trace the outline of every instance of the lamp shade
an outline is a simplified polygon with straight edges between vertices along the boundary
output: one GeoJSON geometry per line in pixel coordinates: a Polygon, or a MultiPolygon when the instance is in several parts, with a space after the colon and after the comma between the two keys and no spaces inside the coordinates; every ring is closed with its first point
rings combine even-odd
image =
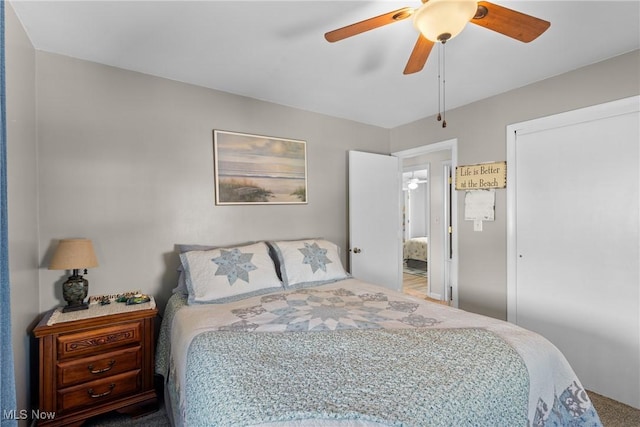
{"type": "Polygon", "coordinates": [[[446,41],[458,35],[464,28],[469,20],[473,18],[477,10],[477,1],[461,0],[429,0],[424,4],[414,13],[413,20],[414,25],[421,33],[426,38],[434,42],[442,41],[446,41]]]}
{"type": "Polygon", "coordinates": [[[87,239],[61,239],[56,249],[49,265],[49,270],[66,270],[81,269],[97,267],[98,263],[91,240],[87,239]]]}

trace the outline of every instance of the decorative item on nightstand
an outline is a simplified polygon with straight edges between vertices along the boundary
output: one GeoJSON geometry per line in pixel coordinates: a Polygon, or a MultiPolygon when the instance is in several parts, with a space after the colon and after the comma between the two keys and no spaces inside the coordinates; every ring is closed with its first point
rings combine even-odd
{"type": "Polygon", "coordinates": [[[63,312],[75,311],[88,308],[88,304],[84,302],[88,292],[88,280],[84,279],[79,273],[79,269],[84,269],[84,274],[87,274],[87,268],[98,267],[98,262],[94,252],[91,240],[85,239],[61,239],[55,251],[49,266],[49,270],[72,270],[72,274],[63,285],[63,296],[68,305],[63,308],[63,312]]]}

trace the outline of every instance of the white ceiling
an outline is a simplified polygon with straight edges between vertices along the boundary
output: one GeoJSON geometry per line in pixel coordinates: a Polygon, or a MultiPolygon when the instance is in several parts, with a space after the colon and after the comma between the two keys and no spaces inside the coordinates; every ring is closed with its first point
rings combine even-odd
{"type": "Polygon", "coordinates": [[[405,182],[411,179],[417,179],[421,181],[427,181],[428,177],[428,170],[426,169],[418,169],[411,171],[407,172],[403,172],[402,177],[403,182],[405,182]]]}
{"type": "MultiPolygon", "coordinates": [[[[325,41],[324,32],[406,6],[417,7],[420,0],[391,1],[103,1],[13,0],[12,5],[36,49],[83,59],[364,123],[390,128],[436,114],[438,110],[437,48],[421,72],[406,77],[402,72],[418,35],[408,19],[332,44],[325,41]]],[[[496,1],[498,4],[550,21],[551,28],[535,41],[525,44],[470,23],[460,35],[446,44],[446,108],[450,109],[640,48],[640,4],[639,0],[617,1],[496,1]]],[[[601,76],[604,80],[615,76],[601,76]]]]}

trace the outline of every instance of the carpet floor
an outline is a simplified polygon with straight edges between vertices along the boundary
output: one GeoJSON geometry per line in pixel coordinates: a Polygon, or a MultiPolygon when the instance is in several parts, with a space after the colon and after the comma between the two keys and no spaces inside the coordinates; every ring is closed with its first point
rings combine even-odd
{"type": "MultiPolygon", "coordinates": [[[[604,427],[625,427],[640,426],[640,410],[631,407],[593,392],[589,391],[589,395],[599,415],[604,427]]],[[[135,419],[116,413],[112,413],[92,418],[85,423],[83,427],[126,427],[130,426],[141,427],[169,427],[170,424],[163,405],[157,412],[135,419]]]]}
{"type": "Polygon", "coordinates": [[[604,427],[623,427],[640,426],[640,410],[603,396],[591,391],[588,391],[589,396],[600,417],[604,427]]]}
{"type": "Polygon", "coordinates": [[[134,419],[129,416],[113,412],[94,417],[86,421],[83,425],[83,427],[127,427],[131,426],[140,427],[169,427],[171,426],[164,407],[162,404],[158,410],[159,411],[134,419]]]}

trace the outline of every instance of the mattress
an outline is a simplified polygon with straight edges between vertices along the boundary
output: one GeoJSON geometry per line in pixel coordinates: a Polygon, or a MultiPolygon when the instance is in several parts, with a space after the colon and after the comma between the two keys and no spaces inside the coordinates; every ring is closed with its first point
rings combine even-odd
{"type": "Polygon", "coordinates": [[[409,259],[427,262],[427,251],[428,237],[416,237],[406,240],[403,245],[403,256],[404,260],[409,260],[409,259]]]}

